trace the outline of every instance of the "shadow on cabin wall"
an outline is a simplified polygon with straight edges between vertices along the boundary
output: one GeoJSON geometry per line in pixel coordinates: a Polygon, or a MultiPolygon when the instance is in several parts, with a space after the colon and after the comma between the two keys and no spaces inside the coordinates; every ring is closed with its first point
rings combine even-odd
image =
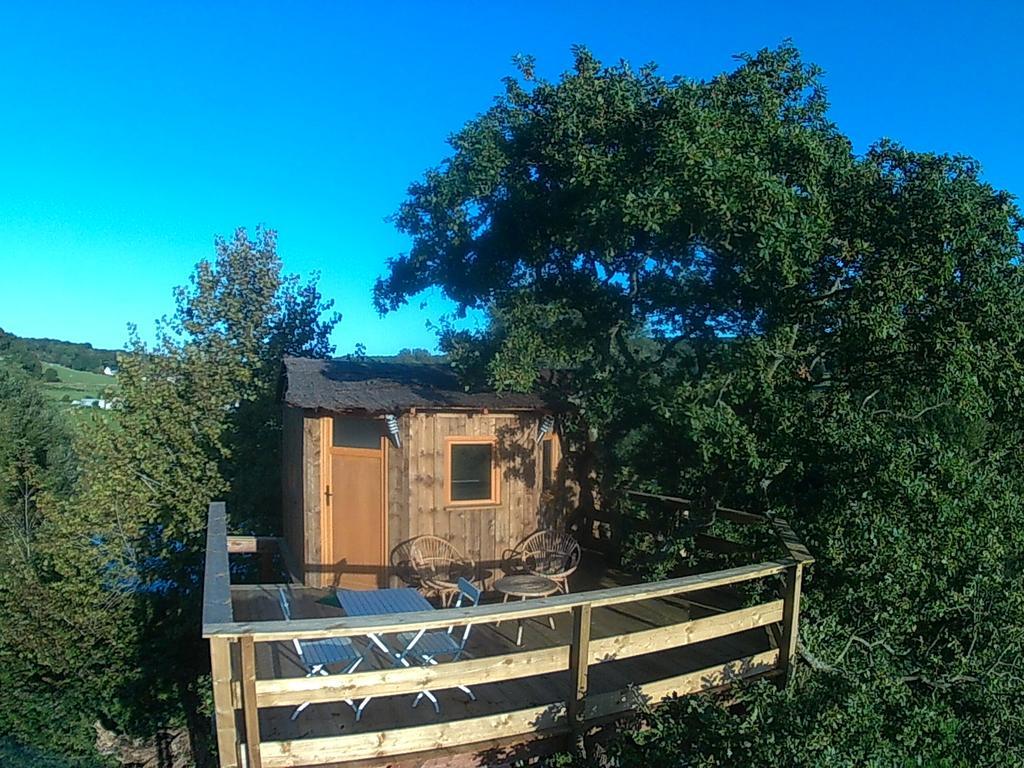
{"type": "Polygon", "coordinates": [[[530,533],[543,529],[563,530],[575,518],[578,484],[574,482],[569,468],[572,463],[571,458],[564,450],[564,441],[557,439],[560,446],[553,471],[553,476],[549,479],[541,477],[543,468],[538,465],[538,456],[543,455],[537,440],[537,427],[540,419],[536,413],[528,416],[518,416],[514,424],[501,426],[496,430],[498,461],[506,481],[518,483],[528,488],[541,488],[534,526],[530,533]]]}

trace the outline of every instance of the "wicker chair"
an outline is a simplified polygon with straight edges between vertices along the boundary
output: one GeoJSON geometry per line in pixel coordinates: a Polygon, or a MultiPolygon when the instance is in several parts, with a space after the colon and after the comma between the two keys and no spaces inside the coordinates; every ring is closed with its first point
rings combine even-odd
{"type": "Polygon", "coordinates": [[[475,562],[461,553],[457,548],[445,539],[431,535],[424,535],[413,540],[410,549],[410,556],[412,567],[420,586],[420,590],[427,596],[436,596],[446,608],[459,592],[458,578],[465,578],[473,582],[476,568],[475,562]]]}
{"type": "Polygon", "coordinates": [[[415,539],[409,539],[400,543],[391,550],[390,557],[391,573],[396,576],[403,582],[409,586],[418,589],[422,586],[413,564],[411,551],[415,539]]]}
{"type": "Polygon", "coordinates": [[[519,544],[513,554],[512,559],[525,572],[546,577],[555,582],[563,593],[569,594],[568,578],[578,569],[581,557],[581,547],[572,535],[547,529],[539,531],[529,536],[519,544]]]}

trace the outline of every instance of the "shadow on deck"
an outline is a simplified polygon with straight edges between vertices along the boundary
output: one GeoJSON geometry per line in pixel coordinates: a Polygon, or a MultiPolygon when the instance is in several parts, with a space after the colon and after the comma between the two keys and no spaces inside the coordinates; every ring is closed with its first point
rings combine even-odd
{"type": "MultiPolygon", "coordinates": [[[[262,709],[259,714],[261,739],[282,741],[384,731],[412,726],[448,723],[455,729],[461,720],[550,705],[563,700],[571,685],[569,670],[473,686],[476,702],[457,689],[435,690],[442,710],[439,715],[426,700],[413,709],[414,693],[373,698],[357,723],[352,708],[342,701],[311,705],[291,721],[293,706],[262,709]]],[[[727,636],[591,667],[587,695],[612,694],[623,689],[725,664],[732,660],[752,656],[772,649],[770,633],[762,627],[727,636]]],[[[592,609],[591,641],[675,625],[738,608],[737,598],[726,589],[715,589],[592,609]]],[[[477,659],[570,645],[572,629],[572,616],[563,613],[553,617],[554,630],[543,616],[525,620],[522,646],[516,646],[517,621],[473,627],[465,658],[477,659]]],[[[232,588],[235,621],[254,622],[281,620],[277,584],[232,588]]],[[[306,674],[290,641],[259,644],[256,649],[257,679],[302,677],[306,674]]],[[[292,585],[290,589],[294,619],[331,618],[345,616],[333,598],[333,590],[292,585]]],[[[640,583],[621,571],[605,569],[597,555],[588,555],[572,583],[574,594],[640,583]]],[[[379,653],[369,653],[359,671],[392,668],[379,653]]],[[[479,751],[469,750],[465,757],[470,764],[479,761],[479,751]]],[[[410,764],[423,764],[427,755],[409,759],[410,764]]],[[[497,596],[489,592],[484,601],[497,602],[497,596]]],[[[454,755],[446,750],[444,761],[449,764],[454,755]]]]}

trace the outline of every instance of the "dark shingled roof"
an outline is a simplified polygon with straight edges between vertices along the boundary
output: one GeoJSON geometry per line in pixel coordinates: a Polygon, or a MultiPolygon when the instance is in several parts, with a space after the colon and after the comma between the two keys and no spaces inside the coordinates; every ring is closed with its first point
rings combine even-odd
{"type": "Polygon", "coordinates": [[[397,413],[414,408],[431,409],[550,410],[550,406],[538,395],[487,391],[465,391],[449,366],[442,364],[408,364],[358,360],[327,360],[287,357],[284,361],[284,402],[295,407],[340,412],[355,411],[373,414],[397,413]]]}

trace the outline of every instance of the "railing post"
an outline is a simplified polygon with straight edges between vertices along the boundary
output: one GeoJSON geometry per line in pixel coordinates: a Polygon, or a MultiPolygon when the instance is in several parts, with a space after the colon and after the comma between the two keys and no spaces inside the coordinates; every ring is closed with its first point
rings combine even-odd
{"type": "Polygon", "coordinates": [[[784,674],[785,680],[790,677],[797,649],[803,565],[801,562],[794,562],[786,570],[784,589],[784,601],[781,640],[779,650],[779,668],[784,674]]]}
{"type": "Polygon", "coordinates": [[[232,699],[232,673],[231,640],[215,637],[210,639],[211,674],[214,704],[214,720],[220,768],[238,768],[238,737],[236,725],[236,717],[232,699]]]}
{"type": "Polygon", "coordinates": [[[252,635],[243,635],[240,640],[241,654],[242,699],[245,726],[245,740],[247,749],[248,767],[253,768],[262,768],[260,749],[259,721],[256,694],[255,646],[252,635]]]}
{"type": "Polygon", "coordinates": [[[570,679],[572,688],[567,699],[567,715],[570,726],[579,736],[584,714],[583,710],[588,687],[589,647],[591,628],[591,616],[592,610],[590,602],[572,607],[573,625],[569,664],[570,679]]]}

